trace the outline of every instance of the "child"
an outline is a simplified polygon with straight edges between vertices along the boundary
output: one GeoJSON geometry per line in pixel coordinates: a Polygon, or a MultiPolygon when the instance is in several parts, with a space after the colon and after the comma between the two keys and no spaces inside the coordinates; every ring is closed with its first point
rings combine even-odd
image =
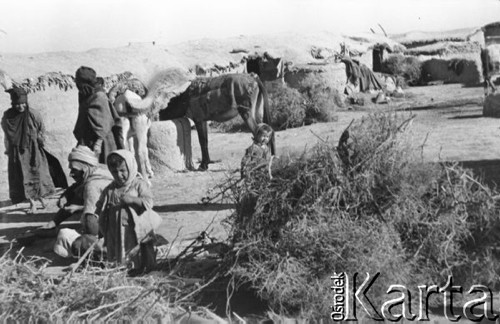
{"type": "Polygon", "coordinates": [[[271,157],[271,153],[268,144],[271,139],[273,135],[273,129],[267,124],[262,123],[259,124],[254,136],[252,145],[246,149],[245,155],[241,162],[241,177],[244,177],[250,172],[262,165],[266,165],[270,161],[271,157]]]}
{"type": "Polygon", "coordinates": [[[11,108],[5,111],[1,120],[1,126],[4,131],[5,153],[8,157],[8,168],[9,196],[14,205],[29,199],[30,207],[27,213],[32,214],[36,213],[35,201],[40,200],[43,209],[47,205],[43,197],[55,192],[54,182],[51,176],[49,163],[46,152],[44,148],[45,136],[45,128],[42,116],[38,111],[31,109],[28,103],[28,94],[23,88],[15,87],[5,91],[10,94],[11,100],[11,108]]]}
{"type": "Polygon", "coordinates": [[[139,273],[143,271],[150,271],[155,265],[155,256],[153,243],[144,243],[147,236],[159,225],[161,218],[152,210],[153,204],[153,197],[149,185],[138,172],[136,161],[133,154],[127,150],[117,150],[108,155],[107,163],[114,180],[104,191],[97,205],[97,212],[99,216],[99,229],[104,238],[104,245],[107,249],[107,257],[109,261],[114,261],[120,264],[128,263],[132,269],[130,273],[139,273]],[[138,246],[140,246],[140,252],[133,256],[131,251],[139,251],[138,246]]]}

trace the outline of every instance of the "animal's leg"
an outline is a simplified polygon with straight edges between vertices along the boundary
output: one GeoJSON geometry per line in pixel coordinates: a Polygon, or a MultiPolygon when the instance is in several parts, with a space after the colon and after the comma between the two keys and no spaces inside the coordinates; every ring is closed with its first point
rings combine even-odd
{"type": "Polygon", "coordinates": [[[257,128],[257,123],[250,108],[248,107],[242,106],[238,106],[238,111],[240,115],[251,131],[254,136],[257,128]]]}
{"type": "Polygon", "coordinates": [[[483,84],[484,90],[484,95],[487,96],[488,96],[489,92],[489,89],[490,85],[488,81],[488,77],[485,77],[484,80],[483,84]]]}
{"type": "Polygon", "coordinates": [[[47,204],[44,198],[42,197],[40,197],[39,200],[41,204],[43,210],[44,209],[45,209],[47,204]]]}
{"type": "Polygon", "coordinates": [[[117,149],[125,149],[124,145],[124,141],[125,135],[123,134],[122,121],[123,117],[119,117],[115,120],[115,124],[112,127],[113,138],[114,138],[117,149]]]}
{"type": "Polygon", "coordinates": [[[204,171],[208,169],[208,165],[210,162],[210,160],[208,148],[208,137],[207,122],[205,121],[194,121],[196,127],[202,154],[202,160],[200,166],[199,165],[199,170],[204,171]]]}
{"type": "Polygon", "coordinates": [[[139,115],[131,119],[131,125],[133,130],[134,136],[133,135],[134,143],[134,147],[135,155],[138,166],[138,170],[146,180],[150,175],[148,171],[147,164],[148,155],[147,142],[147,136],[149,125],[149,121],[146,115],[139,115]]]}
{"type": "Polygon", "coordinates": [[[37,208],[36,208],[34,199],[30,198],[29,197],[30,207],[27,211],[26,213],[29,214],[34,214],[36,212],[37,208]]]}
{"type": "Polygon", "coordinates": [[[255,92],[252,99],[252,106],[251,111],[252,109],[252,115],[257,125],[258,124],[264,122],[264,98],[260,90],[259,91],[255,91],[255,92]]]}
{"type": "Polygon", "coordinates": [[[493,82],[491,77],[489,77],[488,80],[489,85],[492,91],[492,93],[495,93],[496,92],[496,88],[493,82]]]}
{"type": "Polygon", "coordinates": [[[141,163],[143,163],[143,166],[148,178],[152,178],[154,175],[150,162],[149,157],[149,153],[147,145],[149,129],[151,125],[151,120],[145,115],[141,115],[140,123],[139,124],[141,128],[140,129],[136,128],[135,133],[136,134],[135,139],[139,143],[138,147],[140,148],[141,153],[139,154],[143,160],[141,163]]]}
{"type": "Polygon", "coordinates": [[[146,150],[145,161],[146,171],[148,174],[151,179],[154,175],[154,173],[152,169],[149,157],[149,152],[147,146],[147,138],[149,130],[149,129],[151,126],[151,124],[152,120],[148,118],[147,121],[147,126],[145,138],[146,138],[146,145],[145,143],[146,150]]]}
{"type": "Polygon", "coordinates": [[[128,139],[130,128],[130,122],[128,118],[121,117],[120,119],[120,123],[121,129],[119,133],[119,138],[120,146],[124,149],[129,149],[130,151],[130,147],[128,144],[128,139]]]}
{"type": "MultiPolygon", "coordinates": [[[[265,88],[257,78],[258,87],[258,91],[256,91],[252,99],[252,109],[254,118],[257,125],[262,122],[267,123],[270,127],[271,119],[269,110],[269,106],[267,98],[267,94],[265,88]]],[[[276,154],[275,134],[273,131],[270,141],[268,142],[268,146],[270,150],[272,155],[276,154]]],[[[256,130],[253,130],[254,135],[256,130]]]]}
{"type": "Polygon", "coordinates": [[[127,146],[126,148],[133,153],[135,153],[135,143],[136,143],[135,139],[135,135],[132,131],[128,131],[130,132],[127,135],[127,146]]]}

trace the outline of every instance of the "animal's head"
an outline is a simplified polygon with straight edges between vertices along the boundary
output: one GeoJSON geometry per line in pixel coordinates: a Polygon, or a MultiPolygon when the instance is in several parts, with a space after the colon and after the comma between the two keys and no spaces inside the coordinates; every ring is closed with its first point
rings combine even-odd
{"type": "Polygon", "coordinates": [[[4,90],[8,90],[12,88],[13,86],[13,81],[7,73],[2,70],[0,70],[0,86],[3,87],[4,90]]]}

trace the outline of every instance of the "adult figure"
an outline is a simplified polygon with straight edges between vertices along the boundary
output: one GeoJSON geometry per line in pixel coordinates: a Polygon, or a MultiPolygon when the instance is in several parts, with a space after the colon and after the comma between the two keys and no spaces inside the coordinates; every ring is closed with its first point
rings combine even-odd
{"type": "Polygon", "coordinates": [[[30,207],[27,213],[33,213],[36,211],[35,200],[39,200],[45,209],[45,203],[43,197],[53,192],[55,188],[53,179],[52,179],[45,150],[43,149],[45,140],[44,136],[45,128],[42,118],[39,112],[30,108],[28,104],[28,98],[27,93],[23,88],[15,87],[5,91],[10,94],[11,102],[11,108],[4,112],[1,124],[5,134],[5,143],[6,149],[5,154],[8,155],[8,170],[9,190],[10,198],[13,204],[17,204],[28,199],[30,203],[30,207]]]}
{"type": "Polygon", "coordinates": [[[105,163],[107,155],[116,149],[116,146],[112,130],[114,123],[114,119],[108,98],[102,86],[98,80],[94,69],[82,65],[75,73],[75,80],[79,93],[79,109],[78,116],[73,133],[77,141],[78,145],[84,145],[90,148],[98,158],[100,163],[105,163]]]}
{"type": "Polygon", "coordinates": [[[90,220],[84,219],[86,214],[92,215],[95,214],[95,206],[103,190],[113,179],[113,177],[104,165],[100,165],[96,156],[87,146],[78,146],[71,151],[68,158],[70,171],[70,175],[75,181],[61,196],[58,202],[59,211],[55,215],[53,220],[46,224],[44,228],[51,228],[59,226],[63,221],[76,214],[81,214],[83,227],[82,232],[86,234],[93,234],[98,235],[94,225],[97,225],[97,221],[90,218],[90,220]]]}
{"type": "Polygon", "coordinates": [[[82,226],[80,231],[76,231],[69,229],[60,229],[54,250],[58,254],[65,257],[71,255],[71,247],[77,237],[81,235],[95,239],[97,239],[99,228],[99,224],[96,212],[96,204],[103,190],[107,186],[113,181],[113,177],[105,166],[99,164],[97,158],[92,150],[85,146],[78,146],[71,151],[68,158],[71,177],[76,181],[61,197],[58,203],[60,209],[55,216],[53,220],[46,224],[43,228],[48,229],[57,227],[65,220],[74,215],[80,215],[80,221],[82,226]]]}

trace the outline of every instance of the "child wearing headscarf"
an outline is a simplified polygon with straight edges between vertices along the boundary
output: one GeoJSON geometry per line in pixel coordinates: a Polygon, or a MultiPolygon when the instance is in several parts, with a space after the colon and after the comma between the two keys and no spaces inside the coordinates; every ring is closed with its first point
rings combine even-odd
{"type": "Polygon", "coordinates": [[[270,160],[272,155],[269,146],[269,142],[272,138],[273,134],[273,129],[268,125],[264,123],[260,123],[258,127],[253,138],[253,142],[251,146],[247,148],[244,156],[241,162],[241,178],[245,177],[249,172],[262,165],[266,165],[270,160]]]}
{"type": "Polygon", "coordinates": [[[28,104],[28,98],[27,93],[23,88],[15,87],[5,91],[10,94],[12,107],[4,112],[1,122],[2,128],[5,134],[5,153],[8,157],[8,169],[9,191],[11,201],[14,205],[29,199],[30,205],[29,213],[33,213],[36,211],[35,200],[39,200],[42,204],[42,208],[45,208],[45,203],[43,197],[54,192],[55,188],[53,180],[50,173],[49,165],[44,147],[45,137],[44,138],[45,127],[40,113],[30,108],[28,104]]]}
{"type": "Polygon", "coordinates": [[[97,212],[99,216],[99,229],[104,238],[104,245],[107,250],[107,257],[109,261],[113,261],[119,264],[128,264],[134,272],[149,271],[155,266],[155,256],[153,244],[143,242],[147,235],[153,231],[159,224],[158,215],[152,211],[153,203],[153,196],[149,184],[138,172],[137,164],[133,153],[127,150],[118,150],[111,153],[107,159],[108,168],[113,176],[114,180],[104,191],[97,205],[97,212]],[[129,253],[140,244],[140,252],[133,257],[129,253]]]}

